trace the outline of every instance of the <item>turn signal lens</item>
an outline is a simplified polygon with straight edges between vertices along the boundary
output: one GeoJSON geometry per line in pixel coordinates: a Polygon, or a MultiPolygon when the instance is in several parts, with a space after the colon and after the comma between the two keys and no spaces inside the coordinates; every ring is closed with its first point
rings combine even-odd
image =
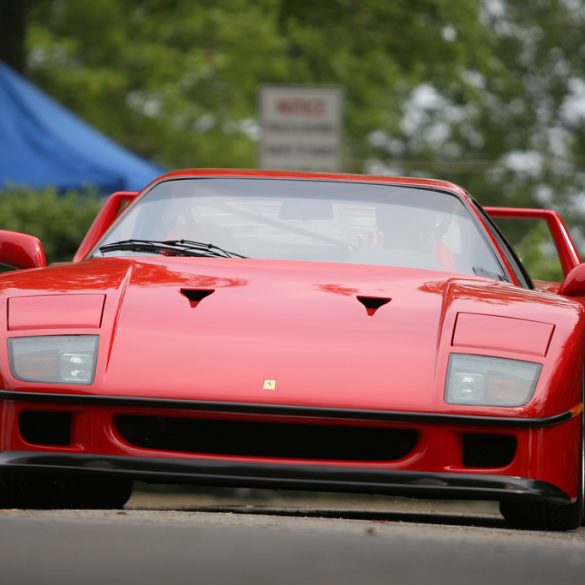
{"type": "Polygon", "coordinates": [[[446,403],[457,404],[496,406],[519,406],[528,402],[534,392],[542,366],[538,363],[487,356],[483,356],[464,354],[450,354],[445,395],[446,403]]]}
{"type": "Polygon", "coordinates": [[[17,378],[24,381],[52,383],[50,382],[73,384],[92,384],[95,372],[98,344],[98,336],[92,335],[62,335],[58,336],[42,336],[9,338],[8,345],[11,372],[17,378]]]}

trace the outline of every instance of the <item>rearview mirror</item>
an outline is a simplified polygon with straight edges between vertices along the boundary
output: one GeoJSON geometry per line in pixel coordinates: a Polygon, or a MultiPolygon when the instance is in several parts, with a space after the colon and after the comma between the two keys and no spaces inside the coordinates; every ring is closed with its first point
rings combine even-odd
{"type": "Polygon", "coordinates": [[[0,264],[17,269],[35,268],[46,267],[46,262],[45,251],[39,239],[31,235],[5,230],[0,230],[0,264]]]}
{"type": "Polygon", "coordinates": [[[569,272],[558,290],[558,294],[571,297],[578,297],[585,296],[585,262],[576,266],[569,272]]]}

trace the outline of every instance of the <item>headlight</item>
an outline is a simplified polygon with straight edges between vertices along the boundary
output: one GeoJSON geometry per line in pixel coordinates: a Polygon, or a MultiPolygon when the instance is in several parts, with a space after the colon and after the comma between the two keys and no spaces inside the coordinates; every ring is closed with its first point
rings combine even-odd
{"type": "Polygon", "coordinates": [[[10,368],[13,375],[20,380],[34,382],[78,384],[91,384],[94,378],[98,344],[98,335],[57,335],[55,336],[42,336],[11,338],[8,341],[10,368]]]}
{"type": "Polygon", "coordinates": [[[496,406],[519,406],[528,402],[536,386],[542,365],[538,363],[485,356],[462,354],[450,354],[445,395],[446,402],[453,404],[496,406]]]}

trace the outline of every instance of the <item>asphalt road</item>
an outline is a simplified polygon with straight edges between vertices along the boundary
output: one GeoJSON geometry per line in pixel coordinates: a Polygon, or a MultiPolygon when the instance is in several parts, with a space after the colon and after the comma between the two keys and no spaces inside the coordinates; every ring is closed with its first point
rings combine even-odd
{"type": "Polygon", "coordinates": [[[54,511],[0,510],[0,584],[166,585],[179,584],[263,585],[267,584],[310,585],[401,584],[529,585],[585,584],[585,527],[570,533],[517,532],[506,528],[492,504],[456,505],[434,502],[415,503],[403,500],[305,498],[242,493],[229,497],[149,494],[135,496],[124,511],[54,511]]]}

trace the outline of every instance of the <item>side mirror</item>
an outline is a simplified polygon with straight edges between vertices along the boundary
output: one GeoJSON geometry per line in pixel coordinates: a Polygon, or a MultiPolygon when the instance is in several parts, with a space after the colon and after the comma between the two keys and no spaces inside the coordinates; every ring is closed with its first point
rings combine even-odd
{"type": "Polygon", "coordinates": [[[576,266],[569,272],[558,290],[558,294],[571,297],[578,297],[585,296],[585,262],[576,266]]]}
{"type": "Polygon", "coordinates": [[[45,251],[39,239],[31,235],[5,230],[0,230],[0,264],[8,266],[16,269],[37,268],[46,267],[46,262],[45,251]]]}

